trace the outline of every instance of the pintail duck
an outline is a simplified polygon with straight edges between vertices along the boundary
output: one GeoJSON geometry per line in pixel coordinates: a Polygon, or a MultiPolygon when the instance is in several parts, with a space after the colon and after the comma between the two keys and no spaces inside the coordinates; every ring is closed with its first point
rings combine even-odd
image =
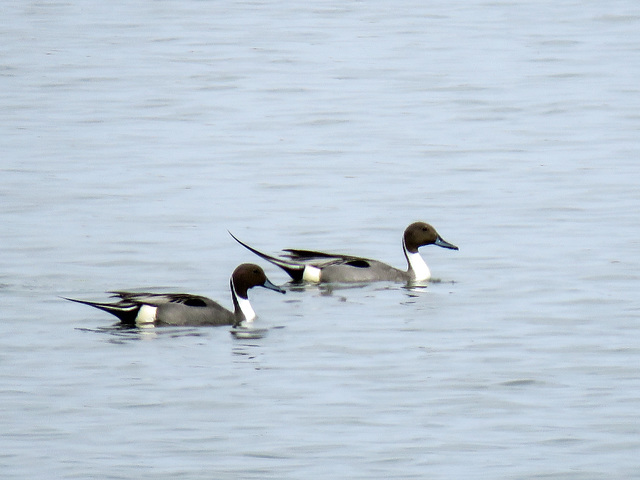
{"type": "Polygon", "coordinates": [[[285,249],[286,255],[279,257],[271,256],[261,252],[244,243],[230,233],[236,241],[260,257],[278,266],[287,272],[294,281],[307,281],[315,283],[324,282],[362,282],[391,281],[404,282],[425,281],[431,278],[430,270],[418,251],[419,247],[432,244],[457,251],[458,247],[445,241],[430,224],[422,222],[414,222],[405,229],[403,239],[403,249],[408,265],[407,271],[399,270],[380,261],[348,255],[326,253],[314,251],[294,249],[285,249]]]}
{"type": "Polygon", "coordinates": [[[260,286],[284,294],[285,291],[270,281],[260,266],[248,263],[239,265],[234,271],[230,280],[231,293],[235,311],[231,312],[207,297],[188,294],[172,294],[138,293],[120,291],[110,292],[121,299],[113,303],[102,303],[66,298],[71,301],[91,306],[112,314],[119,318],[122,324],[133,326],[209,326],[232,325],[236,327],[252,322],[257,317],[249,302],[247,293],[250,288],[260,286]]]}

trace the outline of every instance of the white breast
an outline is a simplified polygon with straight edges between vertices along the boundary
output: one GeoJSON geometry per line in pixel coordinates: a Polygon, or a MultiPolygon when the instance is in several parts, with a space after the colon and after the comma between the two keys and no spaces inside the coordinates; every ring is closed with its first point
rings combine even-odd
{"type": "Polygon", "coordinates": [[[431,273],[429,268],[424,260],[418,252],[414,253],[406,252],[407,257],[410,269],[413,273],[415,281],[425,281],[431,279],[431,273]]]}
{"type": "Polygon", "coordinates": [[[256,317],[256,315],[248,299],[244,299],[237,296],[237,301],[240,308],[245,318],[245,322],[249,323],[253,322],[256,317]]]}

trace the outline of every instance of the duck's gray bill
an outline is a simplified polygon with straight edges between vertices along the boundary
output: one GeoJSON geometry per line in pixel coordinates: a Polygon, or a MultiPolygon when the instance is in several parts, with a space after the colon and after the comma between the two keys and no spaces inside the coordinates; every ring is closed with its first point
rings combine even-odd
{"type": "Polygon", "coordinates": [[[266,279],[264,284],[262,286],[265,288],[284,294],[286,293],[286,291],[272,283],[270,280],[266,279]]]}
{"type": "Polygon", "coordinates": [[[456,250],[459,250],[458,247],[448,242],[447,242],[440,237],[438,237],[435,243],[435,245],[445,248],[456,250]]]}

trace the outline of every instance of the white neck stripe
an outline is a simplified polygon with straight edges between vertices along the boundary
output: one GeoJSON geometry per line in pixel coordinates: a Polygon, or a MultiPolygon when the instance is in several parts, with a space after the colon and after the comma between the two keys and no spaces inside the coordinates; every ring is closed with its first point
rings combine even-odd
{"type": "Polygon", "coordinates": [[[237,296],[237,301],[240,308],[244,317],[244,321],[248,323],[253,322],[256,317],[256,315],[248,299],[244,299],[237,296]]]}
{"type": "Polygon", "coordinates": [[[231,279],[231,284],[233,296],[239,307],[244,317],[243,321],[249,323],[253,322],[256,317],[255,311],[253,309],[248,299],[249,298],[241,298],[237,293],[235,289],[235,285],[232,277],[231,279]]]}
{"type": "Polygon", "coordinates": [[[423,281],[431,279],[431,273],[429,267],[419,253],[420,252],[413,253],[409,252],[406,247],[403,239],[403,247],[408,263],[408,272],[414,280],[419,281],[423,281]]]}

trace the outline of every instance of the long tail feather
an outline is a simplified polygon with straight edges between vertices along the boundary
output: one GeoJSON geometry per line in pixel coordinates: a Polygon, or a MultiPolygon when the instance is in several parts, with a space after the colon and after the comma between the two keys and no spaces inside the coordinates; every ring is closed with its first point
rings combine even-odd
{"type": "Polygon", "coordinates": [[[73,302],[90,306],[109,313],[119,318],[122,323],[135,324],[135,320],[140,306],[135,304],[122,302],[116,303],[104,303],[81,300],[65,297],[60,297],[73,302]]]}
{"type": "Polygon", "coordinates": [[[252,247],[241,241],[230,232],[228,232],[233,239],[253,253],[267,261],[283,269],[294,281],[302,281],[305,265],[303,264],[287,261],[280,258],[269,255],[259,251],[252,247]]]}

